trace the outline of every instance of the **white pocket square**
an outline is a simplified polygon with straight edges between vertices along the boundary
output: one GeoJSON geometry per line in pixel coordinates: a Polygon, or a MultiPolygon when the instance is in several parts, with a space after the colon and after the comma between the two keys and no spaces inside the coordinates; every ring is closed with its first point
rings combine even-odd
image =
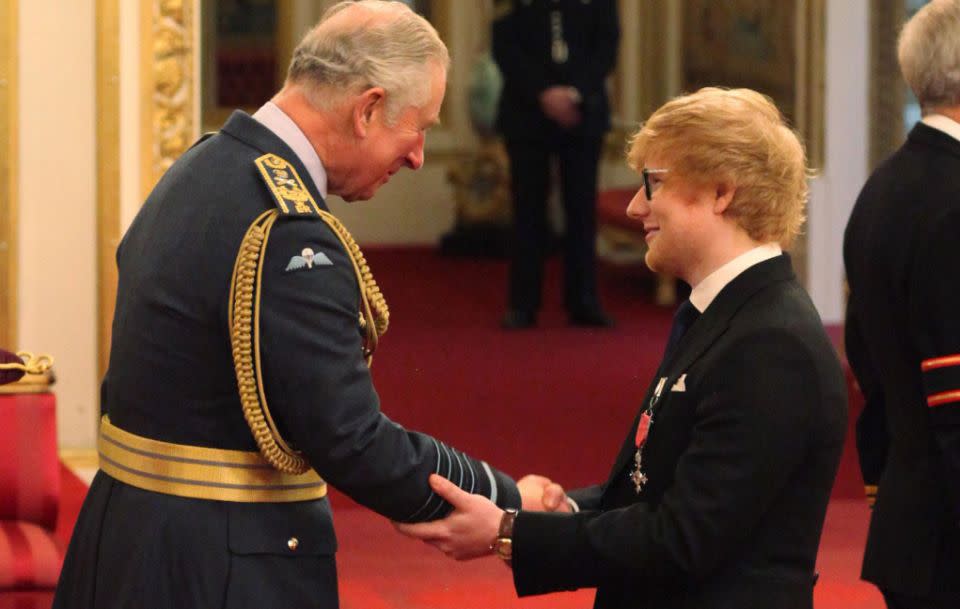
{"type": "Polygon", "coordinates": [[[671,392],[686,392],[685,379],[688,374],[683,373],[677,380],[671,388],[671,392]]]}

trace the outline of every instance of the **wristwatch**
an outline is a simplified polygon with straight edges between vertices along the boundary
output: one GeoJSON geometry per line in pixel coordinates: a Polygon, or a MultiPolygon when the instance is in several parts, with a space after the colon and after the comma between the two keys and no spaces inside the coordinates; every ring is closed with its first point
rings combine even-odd
{"type": "Polygon", "coordinates": [[[497,536],[491,545],[491,549],[502,559],[510,565],[512,558],[512,539],[514,524],[518,511],[516,508],[507,508],[504,513],[501,519],[497,536]]]}

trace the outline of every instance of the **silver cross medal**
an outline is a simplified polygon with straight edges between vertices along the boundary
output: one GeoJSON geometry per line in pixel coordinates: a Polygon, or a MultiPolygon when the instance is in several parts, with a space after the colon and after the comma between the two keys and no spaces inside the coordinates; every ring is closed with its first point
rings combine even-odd
{"type": "Polygon", "coordinates": [[[644,484],[646,484],[648,480],[647,476],[641,471],[642,463],[642,456],[641,451],[638,447],[634,457],[635,466],[630,475],[630,480],[633,482],[636,494],[640,493],[644,484]]]}

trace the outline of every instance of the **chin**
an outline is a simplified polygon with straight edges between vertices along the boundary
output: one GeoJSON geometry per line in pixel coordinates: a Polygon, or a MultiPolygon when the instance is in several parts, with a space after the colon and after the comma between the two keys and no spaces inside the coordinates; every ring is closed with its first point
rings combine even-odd
{"type": "Polygon", "coordinates": [[[656,256],[652,254],[652,250],[648,249],[645,255],[644,260],[645,263],[650,270],[656,273],[660,272],[661,270],[659,263],[656,256]]]}
{"type": "Polygon", "coordinates": [[[370,199],[375,195],[375,191],[371,192],[359,192],[341,195],[340,195],[343,200],[350,203],[358,201],[365,201],[370,199]]]}

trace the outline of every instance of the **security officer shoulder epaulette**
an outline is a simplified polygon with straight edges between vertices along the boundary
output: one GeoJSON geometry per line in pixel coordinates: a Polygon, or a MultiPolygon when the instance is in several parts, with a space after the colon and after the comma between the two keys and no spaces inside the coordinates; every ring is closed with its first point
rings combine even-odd
{"type": "Polygon", "coordinates": [[[276,205],[281,217],[303,217],[317,219],[321,219],[321,211],[293,165],[276,154],[268,153],[256,159],[255,163],[265,183],[275,199],[276,205]]]}

